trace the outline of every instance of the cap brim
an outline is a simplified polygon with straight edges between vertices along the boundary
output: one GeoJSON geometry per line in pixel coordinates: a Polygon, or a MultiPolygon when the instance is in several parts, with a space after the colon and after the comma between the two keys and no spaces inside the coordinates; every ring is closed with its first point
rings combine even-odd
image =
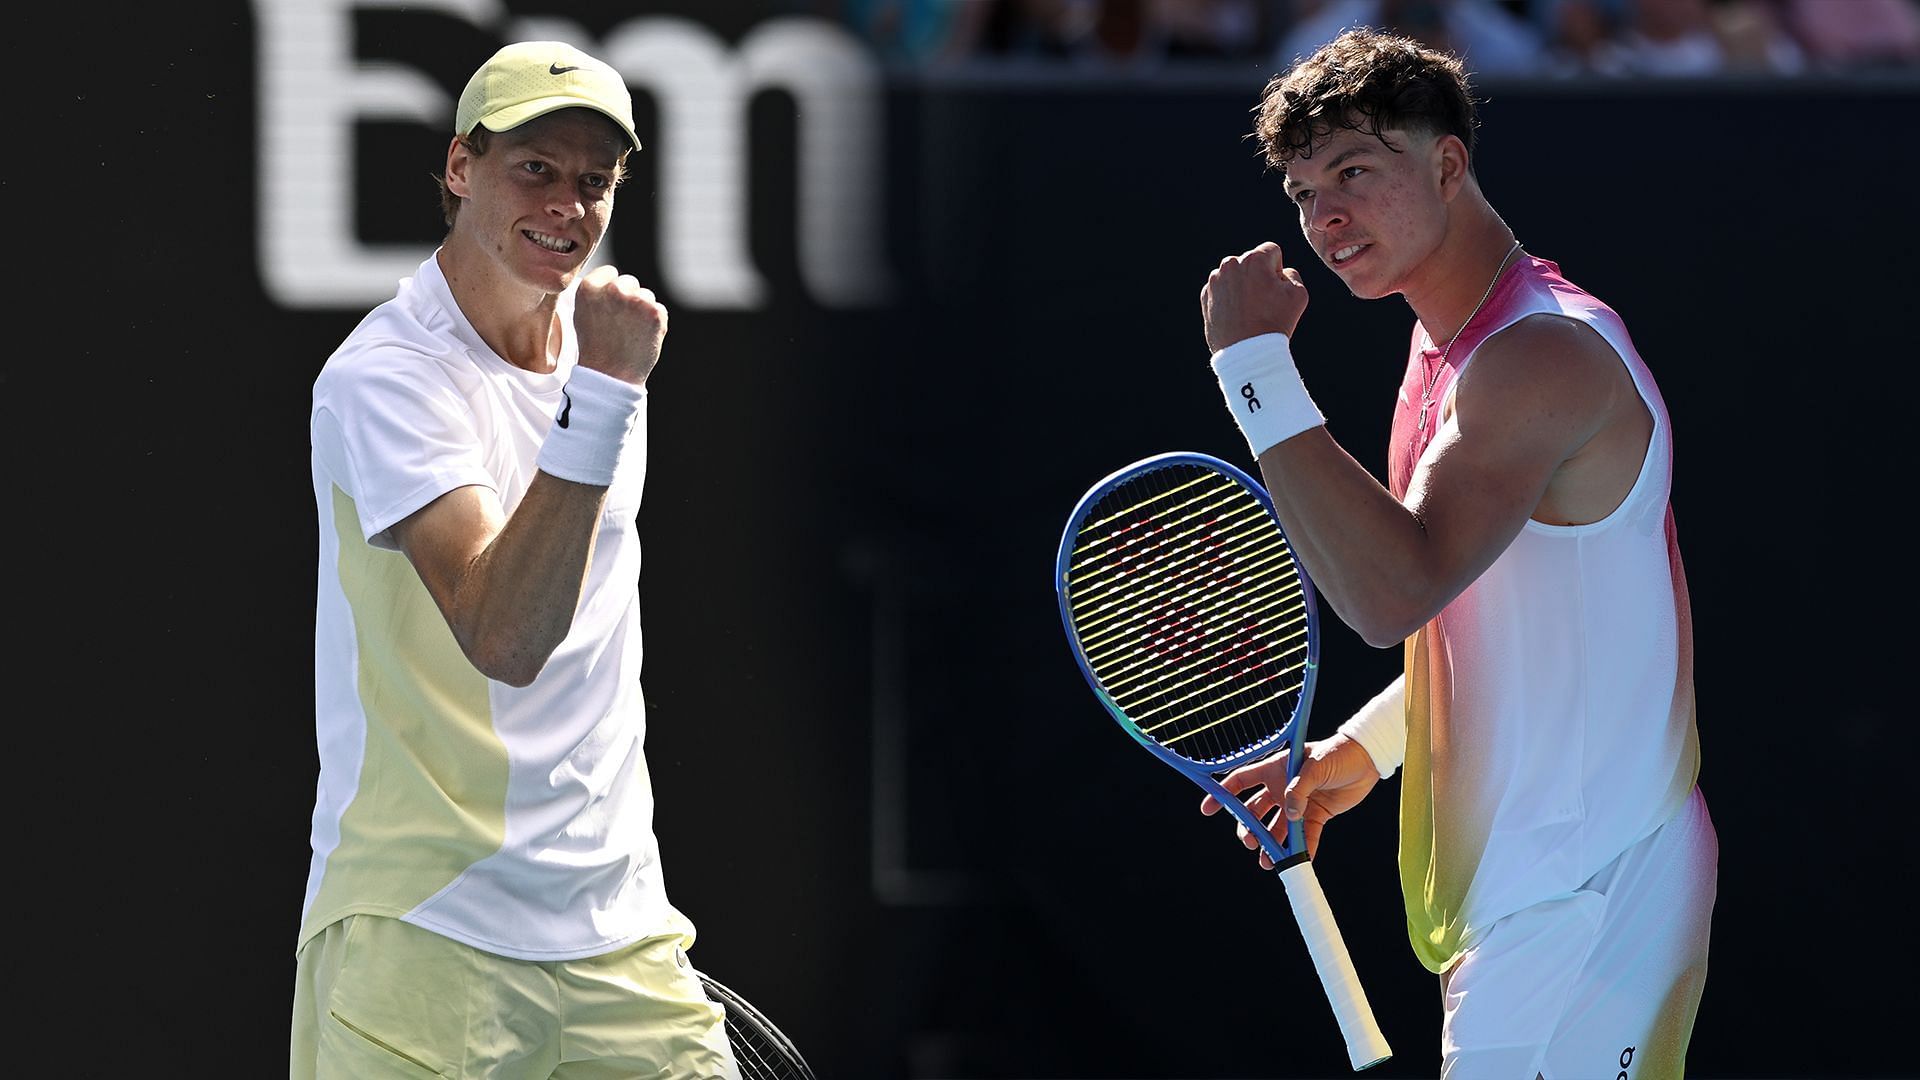
{"type": "Polygon", "coordinates": [[[641,149],[641,141],[628,121],[606,109],[577,97],[559,96],[521,102],[480,117],[475,123],[496,132],[510,130],[541,116],[566,108],[587,108],[598,112],[612,120],[628,138],[634,150],[641,149]]]}

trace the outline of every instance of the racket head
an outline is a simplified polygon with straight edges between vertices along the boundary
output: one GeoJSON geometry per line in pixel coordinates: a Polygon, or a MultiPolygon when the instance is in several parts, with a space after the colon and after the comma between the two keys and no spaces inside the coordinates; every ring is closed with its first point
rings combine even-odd
{"type": "Polygon", "coordinates": [[[707,997],[724,1010],[724,1023],[740,1080],[815,1080],[814,1074],[790,1039],[763,1014],[740,994],[704,972],[698,972],[707,997]]]}
{"type": "Polygon", "coordinates": [[[1063,624],[1079,669],[1110,714],[1133,739],[1202,786],[1252,828],[1276,864],[1305,853],[1300,823],[1288,823],[1285,843],[1268,833],[1215,776],[1287,748],[1289,780],[1298,767],[1319,666],[1319,618],[1313,582],[1295,557],[1266,490],[1246,472],[1214,456],[1172,451],[1145,458],[1110,473],[1082,495],[1063,530],[1056,562],[1056,587],[1063,624]]]}

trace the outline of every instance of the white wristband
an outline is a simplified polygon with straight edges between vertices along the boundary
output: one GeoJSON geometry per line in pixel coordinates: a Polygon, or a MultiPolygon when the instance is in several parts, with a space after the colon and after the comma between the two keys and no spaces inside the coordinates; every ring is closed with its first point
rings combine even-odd
{"type": "Polygon", "coordinates": [[[623,451],[634,438],[647,389],[592,369],[576,367],[568,378],[560,408],[537,457],[537,468],[556,477],[590,485],[611,486],[623,451]]]}
{"type": "Polygon", "coordinates": [[[1219,380],[1228,407],[1256,458],[1265,450],[1297,434],[1326,423],[1310,397],[1292,359],[1287,335],[1275,332],[1242,339],[1212,354],[1211,365],[1219,380]]]}
{"type": "Polygon", "coordinates": [[[1339,726],[1338,731],[1363,747],[1372,759],[1376,769],[1383,779],[1392,775],[1404,761],[1406,737],[1404,674],[1391,683],[1351,717],[1339,726]]]}

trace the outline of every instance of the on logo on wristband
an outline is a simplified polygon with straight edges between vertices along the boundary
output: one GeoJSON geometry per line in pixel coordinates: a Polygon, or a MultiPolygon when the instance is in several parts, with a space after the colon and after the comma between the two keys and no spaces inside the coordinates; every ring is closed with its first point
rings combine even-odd
{"type": "Polygon", "coordinates": [[[1270,447],[1312,427],[1324,425],[1325,419],[1314,405],[1295,366],[1285,333],[1273,332],[1248,338],[1216,351],[1209,360],[1231,416],[1242,431],[1256,457],[1270,447]]]}

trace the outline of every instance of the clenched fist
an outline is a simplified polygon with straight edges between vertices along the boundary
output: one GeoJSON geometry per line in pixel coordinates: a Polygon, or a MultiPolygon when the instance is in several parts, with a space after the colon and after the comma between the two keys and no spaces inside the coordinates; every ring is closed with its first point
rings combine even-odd
{"type": "Polygon", "coordinates": [[[1210,350],[1216,352],[1243,339],[1274,332],[1292,335],[1307,304],[1308,293],[1297,270],[1285,265],[1278,243],[1267,241],[1238,256],[1227,256],[1210,275],[1200,294],[1205,337],[1210,350]]]}
{"type": "Polygon", "coordinates": [[[634,276],[619,273],[612,265],[602,265],[592,270],[577,287],[574,320],[579,339],[579,364],[633,384],[643,384],[656,364],[668,326],[668,311],[651,290],[642,287],[634,276]]]}

